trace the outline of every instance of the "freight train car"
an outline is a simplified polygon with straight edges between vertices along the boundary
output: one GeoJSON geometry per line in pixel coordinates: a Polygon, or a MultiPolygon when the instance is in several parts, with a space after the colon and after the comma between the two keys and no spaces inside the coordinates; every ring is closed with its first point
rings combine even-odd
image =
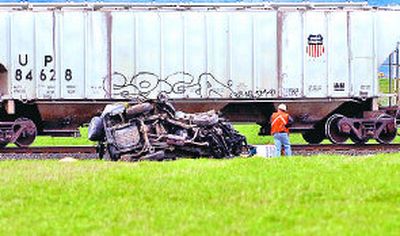
{"type": "Polygon", "coordinates": [[[220,111],[233,122],[256,122],[262,126],[261,133],[268,133],[268,119],[278,103],[286,102],[295,120],[292,130],[302,132],[305,139],[313,144],[328,138],[335,143],[341,143],[350,138],[357,143],[362,143],[373,137],[383,143],[391,142],[396,134],[396,115],[378,110],[377,101],[379,94],[378,90],[377,69],[394,49],[400,38],[400,31],[393,30],[400,17],[400,11],[394,8],[372,8],[364,4],[301,3],[289,4],[171,4],[118,4],[110,3],[20,4],[5,4],[0,7],[0,96],[1,101],[0,118],[0,146],[13,142],[20,146],[26,146],[32,143],[36,135],[67,135],[77,133],[77,128],[103,109],[106,104],[117,101],[130,101],[136,97],[155,98],[160,93],[165,93],[179,109],[189,112],[197,112],[212,109],[220,111]]]}

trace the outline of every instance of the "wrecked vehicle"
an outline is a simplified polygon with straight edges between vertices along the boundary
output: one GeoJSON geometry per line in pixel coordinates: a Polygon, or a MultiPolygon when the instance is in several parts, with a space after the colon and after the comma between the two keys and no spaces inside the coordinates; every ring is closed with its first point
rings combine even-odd
{"type": "Polygon", "coordinates": [[[251,154],[255,150],[251,146],[247,145],[246,138],[235,130],[231,124],[222,118],[213,110],[202,113],[186,113],[176,110],[164,95],[159,95],[156,100],[138,100],[132,104],[114,104],[106,106],[101,116],[93,117],[89,126],[89,140],[99,142],[99,154],[101,159],[106,153],[112,161],[116,161],[120,159],[129,160],[156,160],[173,159],[181,157],[202,157],[225,158],[251,154]]]}

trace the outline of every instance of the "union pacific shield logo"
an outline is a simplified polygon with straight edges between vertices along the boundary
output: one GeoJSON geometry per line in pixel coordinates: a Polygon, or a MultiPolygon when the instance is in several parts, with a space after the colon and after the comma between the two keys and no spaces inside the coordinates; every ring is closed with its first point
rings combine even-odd
{"type": "Polygon", "coordinates": [[[323,38],[321,34],[316,35],[310,34],[307,39],[308,43],[306,47],[306,53],[311,57],[316,58],[320,57],[324,54],[325,50],[323,42],[323,38]]]}

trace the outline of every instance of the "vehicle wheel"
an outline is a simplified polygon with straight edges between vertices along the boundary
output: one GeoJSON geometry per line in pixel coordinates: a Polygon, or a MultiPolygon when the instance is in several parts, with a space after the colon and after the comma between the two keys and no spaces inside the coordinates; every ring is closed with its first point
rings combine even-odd
{"type": "Polygon", "coordinates": [[[37,129],[35,123],[31,120],[27,118],[19,118],[15,120],[15,124],[13,126],[13,132],[17,132],[21,129],[23,129],[21,133],[18,137],[14,143],[19,147],[27,147],[31,145],[34,141],[37,135],[37,129]]]}
{"type": "Polygon", "coordinates": [[[325,137],[322,132],[318,132],[320,131],[318,130],[313,129],[315,130],[310,130],[303,133],[302,134],[303,139],[308,143],[311,144],[318,144],[322,142],[325,138],[325,137]]]}
{"type": "MultiPolygon", "coordinates": [[[[376,139],[379,143],[384,144],[388,144],[392,142],[396,136],[397,134],[396,119],[388,115],[384,114],[380,116],[379,115],[377,123],[379,123],[380,120],[385,119],[390,119],[390,118],[394,121],[385,124],[386,125],[380,133],[376,139]]],[[[382,126],[384,123],[381,123],[382,126]]]]}
{"type": "Polygon", "coordinates": [[[345,143],[348,138],[348,134],[343,133],[339,131],[338,123],[342,118],[343,120],[344,116],[339,114],[335,114],[330,117],[329,117],[327,121],[326,120],[325,129],[326,135],[331,142],[335,144],[341,144],[345,143]]]}

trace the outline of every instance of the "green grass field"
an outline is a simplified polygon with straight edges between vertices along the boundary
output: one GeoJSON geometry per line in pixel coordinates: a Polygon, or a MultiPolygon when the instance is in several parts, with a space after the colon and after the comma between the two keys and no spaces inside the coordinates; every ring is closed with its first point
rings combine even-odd
{"type": "Polygon", "coordinates": [[[222,160],[197,159],[166,162],[117,163],[98,161],[84,161],[69,163],[53,161],[0,161],[0,235],[270,235],[400,235],[400,155],[379,155],[372,157],[351,157],[329,156],[281,158],[258,158],[222,160]]]}
{"type": "MultiPolygon", "coordinates": [[[[389,79],[387,78],[383,78],[379,79],[379,86],[380,92],[385,93],[389,93],[389,79]]],[[[392,80],[392,92],[397,92],[395,91],[396,89],[396,85],[395,80],[392,80]]]]}
{"type": "Polygon", "coordinates": [[[88,129],[86,128],[82,128],[80,129],[81,137],[58,137],[42,136],[38,136],[32,146],[56,146],[75,145],[95,145],[95,142],[92,142],[88,140],[88,129]]]}
{"type": "MultiPolygon", "coordinates": [[[[204,159],[130,163],[92,160],[67,163],[56,161],[0,161],[0,235],[271,235],[400,235],[400,153],[357,157],[341,156],[325,156],[278,158],[240,158],[220,160],[204,159]]],[[[93,145],[87,138],[87,129],[82,129],[82,138],[60,138],[38,137],[34,145],[93,145]]],[[[270,136],[258,137],[258,126],[251,124],[238,124],[234,127],[245,135],[251,144],[264,144],[274,142],[270,136]]],[[[300,134],[291,134],[291,143],[305,143],[300,134]]]]}

